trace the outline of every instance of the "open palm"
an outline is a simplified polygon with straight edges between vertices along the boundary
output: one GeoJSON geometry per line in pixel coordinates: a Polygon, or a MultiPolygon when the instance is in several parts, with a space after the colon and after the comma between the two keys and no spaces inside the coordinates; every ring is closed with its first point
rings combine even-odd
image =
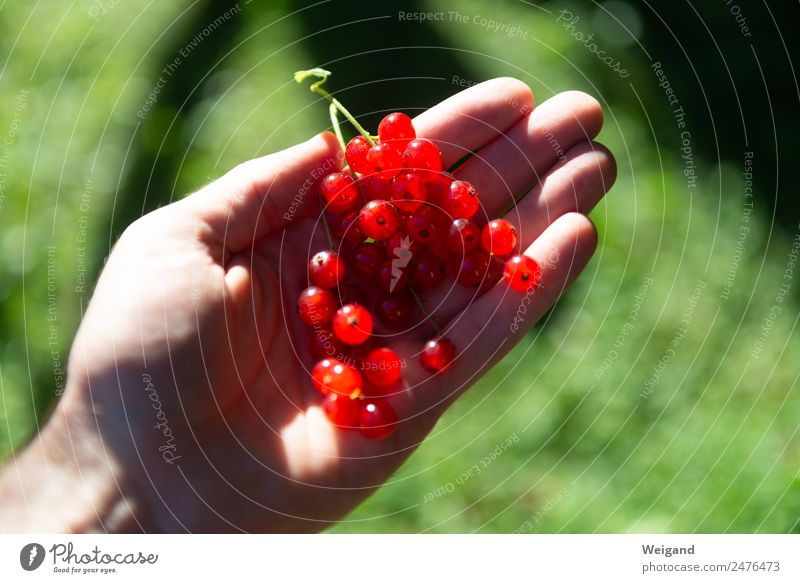
{"type": "Polygon", "coordinates": [[[328,246],[318,216],[316,185],[324,175],[339,168],[338,144],[331,134],[323,134],[283,152],[243,164],[195,194],[140,219],[124,234],[108,261],[75,342],[70,359],[70,388],[60,408],[86,417],[86,425],[98,427],[104,454],[135,487],[137,523],[141,529],[176,531],[317,531],[338,520],[381,485],[419,444],[449,404],[513,347],[583,269],[595,249],[596,233],[585,215],[613,184],[615,164],[607,150],[592,141],[601,128],[602,115],[596,100],[575,91],[558,95],[534,109],[528,86],[514,79],[496,79],[468,89],[415,118],[416,133],[438,143],[446,168],[473,153],[454,173],[477,187],[484,215],[493,218],[530,191],[506,217],[517,227],[522,249],[542,266],[542,281],[532,295],[521,294],[500,283],[482,295],[447,282],[421,296],[426,308],[458,350],[455,362],[441,374],[432,375],[421,368],[416,357],[424,341],[436,334],[427,320],[400,331],[378,330],[381,345],[393,348],[404,360],[403,387],[389,398],[400,419],[395,433],[386,440],[369,440],[356,431],[340,430],[327,421],[310,381],[309,332],[296,315],[296,299],[306,283],[309,255],[328,246]]]}

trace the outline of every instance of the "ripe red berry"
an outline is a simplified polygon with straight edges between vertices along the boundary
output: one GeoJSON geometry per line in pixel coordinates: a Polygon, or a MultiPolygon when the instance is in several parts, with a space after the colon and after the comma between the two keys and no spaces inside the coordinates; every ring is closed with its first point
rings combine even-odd
{"type": "Polygon", "coordinates": [[[414,284],[421,288],[428,288],[436,286],[443,281],[446,274],[446,268],[444,262],[437,256],[429,250],[423,250],[412,260],[411,269],[411,279],[414,284]]]}
{"type": "Polygon", "coordinates": [[[446,245],[449,251],[459,256],[461,256],[476,249],[480,243],[481,233],[480,229],[471,219],[459,218],[452,221],[446,240],[446,245]]]}
{"type": "Polygon", "coordinates": [[[389,114],[383,118],[378,127],[378,134],[381,142],[391,142],[394,147],[400,152],[404,151],[410,141],[414,139],[416,135],[411,119],[406,115],[399,112],[389,114]]]}
{"type": "Polygon", "coordinates": [[[533,259],[525,255],[516,255],[506,261],[503,273],[504,280],[508,283],[509,287],[517,291],[526,291],[534,288],[539,282],[541,278],[541,271],[537,262],[533,259]]]}
{"type": "Polygon", "coordinates": [[[431,340],[426,343],[420,355],[420,363],[424,368],[430,372],[435,373],[443,371],[451,364],[455,357],[455,347],[448,339],[444,338],[431,340]]]}
{"type": "Polygon", "coordinates": [[[365,401],[360,414],[360,423],[361,433],[365,436],[372,439],[382,439],[387,437],[393,433],[396,427],[397,421],[397,416],[391,405],[383,399],[365,401]]]}
{"type": "Polygon", "coordinates": [[[491,221],[483,228],[481,236],[481,245],[484,250],[491,254],[501,256],[509,254],[516,248],[518,240],[516,230],[511,223],[504,219],[496,219],[491,221]]]}
{"type": "Polygon", "coordinates": [[[451,183],[447,194],[443,204],[444,209],[453,219],[462,218],[470,218],[476,213],[480,205],[476,190],[471,184],[465,181],[456,180],[451,183]]]}
{"type": "Polygon", "coordinates": [[[341,359],[344,355],[345,349],[344,345],[337,339],[331,330],[324,328],[320,328],[314,330],[309,339],[309,348],[312,356],[317,360],[332,357],[341,359]]]}
{"type": "Polygon", "coordinates": [[[399,217],[397,211],[393,205],[387,201],[383,200],[375,200],[367,203],[361,210],[359,214],[358,225],[360,229],[366,236],[376,240],[383,240],[388,238],[397,230],[399,223],[399,217]]]}
{"type": "Polygon", "coordinates": [[[444,208],[447,195],[449,194],[450,185],[455,179],[453,175],[447,172],[439,172],[437,173],[420,173],[424,180],[425,178],[428,194],[428,201],[433,207],[444,208]]]}
{"type": "Polygon", "coordinates": [[[347,163],[351,169],[361,174],[367,174],[373,170],[367,160],[367,155],[371,147],[368,141],[364,137],[359,135],[351,139],[346,146],[345,153],[345,158],[347,163]]]}
{"type": "Polygon", "coordinates": [[[374,200],[388,200],[391,196],[391,192],[392,182],[391,178],[385,178],[381,175],[377,174],[370,174],[363,177],[359,180],[358,185],[364,201],[367,202],[374,200]]]}
{"type": "Polygon", "coordinates": [[[359,195],[359,189],[352,177],[347,174],[338,172],[327,175],[321,182],[319,191],[326,210],[333,212],[342,212],[351,209],[357,203],[359,195]]]}
{"type": "Polygon", "coordinates": [[[323,394],[334,393],[350,397],[356,397],[360,395],[363,384],[363,380],[360,373],[355,369],[347,365],[343,362],[335,358],[325,358],[317,363],[312,370],[312,379],[314,387],[323,394]]]}
{"type": "Polygon", "coordinates": [[[401,359],[396,352],[388,348],[377,348],[368,353],[363,362],[363,372],[367,381],[373,384],[382,386],[394,384],[401,377],[403,364],[401,359]]]}
{"type": "Polygon", "coordinates": [[[314,255],[309,263],[309,275],[312,285],[324,288],[333,288],[338,287],[345,275],[345,264],[341,257],[334,251],[320,251],[314,255]]]}
{"type": "Polygon", "coordinates": [[[346,344],[351,345],[355,345],[363,343],[370,337],[373,327],[373,318],[367,309],[360,305],[356,304],[347,304],[338,310],[333,317],[333,331],[337,338],[346,344]]]}
{"type": "Polygon", "coordinates": [[[389,293],[402,291],[407,286],[410,275],[410,267],[394,261],[387,261],[381,267],[378,272],[378,282],[381,290],[389,293]]]}
{"type": "Polygon", "coordinates": [[[331,322],[338,305],[336,298],[329,290],[313,286],[301,292],[298,302],[298,308],[301,319],[309,326],[323,326],[331,322]]]}
{"type": "Polygon", "coordinates": [[[362,232],[358,225],[358,212],[351,211],[334,217],[329,223],[332,233],[337,239],[346,241],[349,245],[353,246],[358,245],[366,239],[366,235],[362,232]]]}
{"type": "Polygon", "coordinates": [[[378,298],[375,310],[377,317],[385,324],[394,328],[410,324],[416,312],[415,304],[411,298],[407,295],[398,293],[390,294],[385,293],[378,298]]]}
{"type": "Polygon", "coordinates": [[[377,144],[371,148],[367,154],[367,161],[371,168],[371,171],[376,173],[384,179],[390,179],[397,175],[400,171],[403,165],[402,156],[395,146],[390,143],[382,143],[377,144]]]}
{"type": "Polygon", "coordinates": [[[462,261],[457,278],[458,283],[462,286],[470,288],[479,287],[486,277],[490,260],[490,256],[481,250],[477,250],[466,255],[462,261]]]}
{"type": "Polygon", "coordinates": [[[361,399],[354,399],[344,395],[340,395],[336,393],[329,393],[324,400],[323,409],[329,421],[336,426],[343,428],[355,428],[359,427],[360,416],[362,405],[361,399]]]}
{"type": "Polygon", "coordinates": [[[405,223],[405,228],[413,240],[424,245],[431,245],[443,238],[447,232],[447,228],[440,215],[436,210],[430,207],[424,207],[408,218],[405,223]]]}
{"type": "Polygon", "coordinates": [[[427,198],[427,190],[421,179],[418,175],[411,172],[402,172],[395,178],[391,188],[391,202],[400,210],[406,212],[413,212],[419,208],[427,198]]]}
{"type": "Polygon", "coordinates": [[[411,141],[406,147],[402,157],[402,163],[405,168],[418,169],[425,171],[438,172],[442,171],[442,161],[440,152],[434,143],[429,140],[422,138],[418,138],[411,141]]]}
{"type": "Polygon", "coordinates": [[[355,251],[353,258],[353,268],[356,272],[365,277],[374,277],[375,274],[386,261],[386,254],[380,245],[366,243],[359,246],[355,251]]]}

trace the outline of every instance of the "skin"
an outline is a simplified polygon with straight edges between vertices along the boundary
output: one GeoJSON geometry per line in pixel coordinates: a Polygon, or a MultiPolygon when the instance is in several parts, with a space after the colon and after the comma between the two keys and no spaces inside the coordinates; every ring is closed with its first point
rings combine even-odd
{"type": "Polygon", "coordinates": [[[426,307],[457,348],[458,358],[444,373],[432,375],[419,367],[416,356],[423,342],[435,334],[428,322],[380,340],[406,360],[402,384],[389,399],[400,419],[395,433],[386,440],[369,440],[356,431],[339,430],[326,420],[309,377],[308,333],[294,309],[298,293],[307,285],[306,264],[311,253],[328,247],[317,219],[315,187],[324,175],[339,168],[337,140],[327,132],[285,151],[246,162],[193,195],[141,218],[126,230],[111,253],[71,350],[66,393],[33,443],[10,459],[0,475],[0,527],[12,531],[35,530],[66,531],[272,532],[319,531],[343,517],[389,478],[431,430],[446,408],[515,345],[581,272],[596,248],[596,231],[586,215],[610,188],[617,173],[612,155],[593,140],[602,126],[602,112],[596,100],[577,91],[557,95],[534,109],[532,91],[519,80],[501,78],[469,88],[415,118],[418,135],[436,141],[447,168],[469,152],[479,152],[454,172],[477,187],[485,215],[495,217],[534,185],[507,218],[518,228],[521,248],[542,265],[542,283],[526,301],[525,315],[512,326],[524,296],[501,282],[484,295],[449,285],[421,294],[426,307]]]}

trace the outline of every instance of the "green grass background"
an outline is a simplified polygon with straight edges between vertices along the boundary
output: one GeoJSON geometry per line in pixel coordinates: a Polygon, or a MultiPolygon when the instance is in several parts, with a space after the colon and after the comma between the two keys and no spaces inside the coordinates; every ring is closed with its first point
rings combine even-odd
{"type": "MultiPolygon", "coordinates": [[[[798,302],[794,288],[786,298],[757,359],[752,353],[784,278],[796,230],[775,228],[771,206],[757,198],[742,257],[728,298],[721,293],[734,259],[745,200],[742,161],[721,161],[695,146],[698,181],[695,193],[688,192],[675,130],[653,135],[654,119],[671,119],[668,106],[640,50],[609,28],[603,35],[596,7],[568,4],[632,72],[631,80],[619,80],[556,21],[560,4],[546,3],[549,13],[524,3],[468,0],[457,4],[458,12],[520,25],[527,39],[510,39],[471,23],[437,23],[436,29],[476,80],[511,74],[530,84],[539,102],[561,91],[576,88],[598,96],[606,110],[606,125],[600,137],[619,157],[619,179],[613,191],[592,214],[600,235],[600,248],[581,279],[525,340],[442,419],[431,436],[390,482],[332,531],[337,532],[629,532],[783,532],[796,530],[800,511],[797,383],[800,341],[796,333],[798,302]],[[698,282],[706,283],[687,331],[648,399],[640,393],[674,339],[698,282]],[[644,280],[653,280],[623,343],[615,348],[644,280]],[[480,461],[510,438],[513,443],[485,466],[480,461]],[[604,376],[595,374],[613,348],[617,354],[604,376]]],[[[5,2],[0,10],[0,45],[4,56],[0,90],[0,139],[6,139],[0,230],[0,456],[26,443],[55,397],[54,357],[63,360],[90,293],[75,293],[80,228],[87,227],[87,253],[98,266],[116,235],[109,219],[122,202],[132,148],[158,156],[171,153],[181,161],[174,183],[150,185],[168,196],[191,191],[242,160],[282,148],[326,127],[326,109],[290,80],[294,69],[312,67],[297,17],[288,3],[242,4],[243,23],[224,62],[206,77],[193,106],[165,141],[163,129],[177,112],[158,108],[142,126],[136,116],[163,65],[163,45],[180,32],[194,9],[191,2],[171,0],[107,3],[111,8],[96,22],[90,18],[93,3],[49,0],[33,3],[5,2]],[[51,292],[48,299],[48,246],[55,246],[51,292]]],[[[429,10],[454,10],[452,3],[424,2],[429,10]]]]}

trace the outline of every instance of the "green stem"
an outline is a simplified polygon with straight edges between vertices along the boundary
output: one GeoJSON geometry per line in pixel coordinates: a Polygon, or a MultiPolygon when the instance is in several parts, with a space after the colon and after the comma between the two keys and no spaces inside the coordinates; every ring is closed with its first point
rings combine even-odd
{"type": "Polygon", "coordinates": [[[310,85],[310,90],[326,98],[353,126],[368,142],[372,146],[376,144],[371,136],[342,104],[321,86],[331,74],[330,72],[319,68],[309,70],[297,71],[294,76],[297,83],[301,83],[310,76],[316,77],[319,79],[310,85]]]}
{"type": "Polygon", "coordinates": [[[343,155],[346,149],[346,145],[341,129],[339,122],[337,113],[337,109],[332,102],[329,107],[329,111],[332,125],[333,129],[341,148],[343,155]]]}

